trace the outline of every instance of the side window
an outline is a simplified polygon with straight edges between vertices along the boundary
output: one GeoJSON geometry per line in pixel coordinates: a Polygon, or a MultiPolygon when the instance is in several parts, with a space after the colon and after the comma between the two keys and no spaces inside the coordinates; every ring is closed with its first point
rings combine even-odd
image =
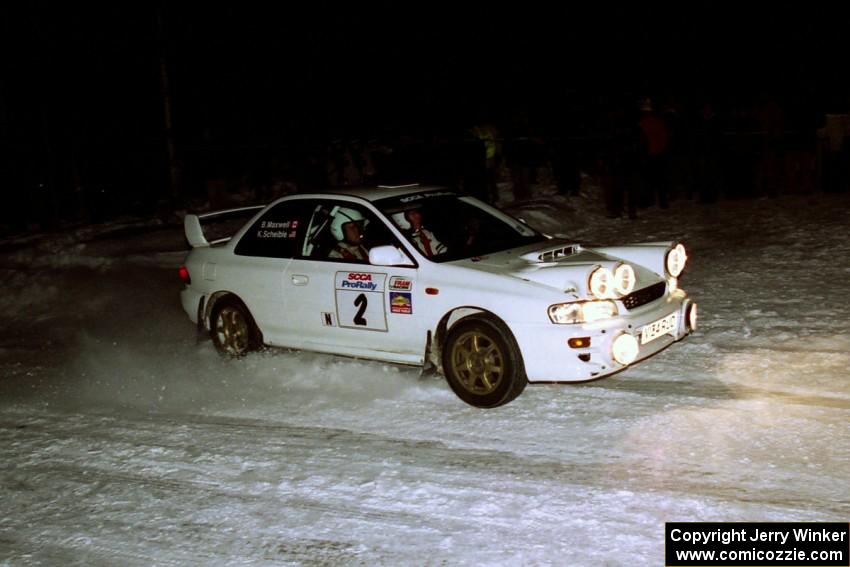
{"type": "Polygon", "coordinates": [[[339,261],[368,264],[368,252],[372,247],[389,244],[400,246],[387,226],[370,210],[355,203],[336,201],[312,202],[311,210],[306,213],[307,222],[306,235],[300,250],[300,257],[316,260],[339,261]]]}
{"type": "Polygon", "coordinates": [[[306,224],[305,217],[309,218],[308,213],[311,203],[302,199],[282,202],[265,212],[250,228],[242,237],[235,248],[235,254],[243,256],[252,256],[276,258],[294,258],[298,253],[300,244],[303,240],[306,224]]]}

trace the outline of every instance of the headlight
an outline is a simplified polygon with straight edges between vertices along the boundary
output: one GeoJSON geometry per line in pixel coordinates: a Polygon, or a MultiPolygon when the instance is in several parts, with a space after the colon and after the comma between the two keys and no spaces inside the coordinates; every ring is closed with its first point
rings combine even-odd
{"type": "Polygon", "coordinates": [[[591,301],[583,304],[583,309],[584,321],[588,323],[617,316],[618,312],[616,305],[613,301],[591,301]]]}
{"type": "Polygon", "coordinates": [[[616,316],[618,312],[616,305],[613,301],[591,301],[587,302],[576,302],[557,304],[550,306],[548,310],[549,317],[552,322],[558,324],[569,324],[588,323],[616,316]]]}
{"type": "Polygon", "coordinates": [[[553,323],[560,324],[573,324],[583,322],[582,304],[577,302],[575,303],[570,303],[558,304],[550,306],[548,310],[550,319],[553,323]]]}
{"type": "Polygon", "coordinates": [[[687,261],[687,254],[684,246],[680,243],[678,244],[667,253],[666,260],[666,267],[669,274],[674,277],[678,277],[682,273],[687,261]]]}
{"type": "Polygon", "coordinates": [[[614,297],[614,274],[608,269],[603,267],[599,267],[592,272],[589,279],[589,288],[593,296],[597,298],[602,299],[614,297]]]}
{"type": "Polygon", "coordinates": [[[624,296],[629,294],[634,290],[635,284],[635,276],[634,269],[628,264],[622,263],[614,270],[614,286],[615,290],[619,295],[624,296]]]}

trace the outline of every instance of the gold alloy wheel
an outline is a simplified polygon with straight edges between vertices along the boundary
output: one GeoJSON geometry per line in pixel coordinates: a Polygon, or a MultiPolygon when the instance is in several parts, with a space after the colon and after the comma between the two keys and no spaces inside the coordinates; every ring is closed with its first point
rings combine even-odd
{"type": "Polygon", "coordinates": [[[249,326],[242,312],[238,309],[231,307],[224,307],[219,313],[216,322],[216,332],[219,344],[227,352],[234,355],[241,355],[248,349],[249,341],[249,326]]]}
{"type": "Polygon", "coordinates": [[[464,332],[454,343],[451,352],[451,362],[454,374],[464,389],[475,395],[485,395],[494,391],[503,379],[505,372],[505,362],[503,354],[498,345],[487,335],[475,330],[464,332]]]}

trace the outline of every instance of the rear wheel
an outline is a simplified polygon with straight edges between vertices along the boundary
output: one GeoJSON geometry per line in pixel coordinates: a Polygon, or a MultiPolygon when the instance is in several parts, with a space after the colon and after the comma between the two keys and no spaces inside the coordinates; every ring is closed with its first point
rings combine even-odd
{"type": "Polygon", "coordinates": [[[210,333],[214,345],[221,354],[232,357],[241,357],[252,351],[257,350],[260,346],[259,333],[252,317],[242,302],[233,297],[229,297],[216,302],[211,315],[211,328],[210,333]]]}
{"type": "Polygon", "coordinates": [[[443,368],[450,386],[461,399],[473,406],[485,408],[497,407],[513,400],[524,390],[527,381],[520,351],[512,335],[502,322],[492,316],[474,315],[463,319],[453,326],[449,332],[443,351],[443,368]]]}

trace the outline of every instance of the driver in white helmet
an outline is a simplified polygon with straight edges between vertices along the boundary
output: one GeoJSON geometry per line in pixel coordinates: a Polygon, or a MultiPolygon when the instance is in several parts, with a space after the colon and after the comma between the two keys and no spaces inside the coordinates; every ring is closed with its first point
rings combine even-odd
{"type": "Polygon", "coordinates": [[[369,255],[368,250],[362,245],[363,235],[363,229],[367,221],[359,211],[345,207],[339,207],[333,217],[330,227],[331,234],[337,241],[336,246],[329,252],[328,258],[343,259],[350,261],[368,261],[369,255]]]}
{"type": "Polygon", "coordinates": [[[428,258],[445,253],[447,250],[446,246],[440,242],[432,232],[423,226],[423,215],[420,208],[413,208],[393,215],[393,219],[399,228],[407,233],[413,244],[428,258]]]}

